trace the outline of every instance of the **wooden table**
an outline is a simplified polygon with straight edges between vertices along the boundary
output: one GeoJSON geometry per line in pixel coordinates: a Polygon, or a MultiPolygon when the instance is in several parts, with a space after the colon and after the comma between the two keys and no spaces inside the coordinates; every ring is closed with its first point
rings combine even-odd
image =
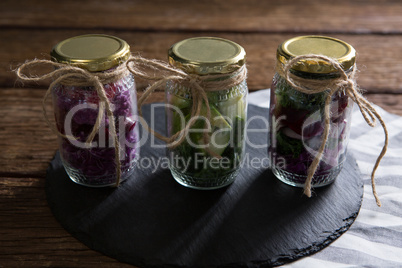
{"type": "MultiPolygon", "coordinates": [[[[276,49],[279,43],[293,36],[308,34],[322,34],[342,39],[354,46],[358,52],[359,82],[368,99],[390,112],[402,115],[402,15],[402,3],[392,0],[349,1],[345,0],[331,1],[262,1],[256,0],[240,1],[182,1],[178,0],[138,1],[19,1],[1,0],[0,5],[0,146],[0,267],[126,267],[126,265],[89,249],[66,232],[54,218],[47,204],[44,188],[46,169],[57,149],[56,137],[46,125],[43,118],[41,103],[47,84],[24,84],[16,81],[16,77],[12,70],[27,59],[40,58],[49,58],[48,54],[53,45],[68,37],[89,33],[101,33],[119,36],[130,44],[133,52],[137,52],[145,57],[166,60],[167,49],[175,42],[192,36],[216,36],[230,39],[244,46],[248,56],[249,77],[248,82],[251,91],[269,88],[274,70],[276,49]]],[[[153,95],[152,101],[163,101],[163,92],[153,95]]]]}

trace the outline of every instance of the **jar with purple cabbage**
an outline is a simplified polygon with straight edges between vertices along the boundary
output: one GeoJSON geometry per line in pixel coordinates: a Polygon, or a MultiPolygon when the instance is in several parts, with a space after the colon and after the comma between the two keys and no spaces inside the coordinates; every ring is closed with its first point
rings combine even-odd
{"type": "Polygon", "coordinates": [[[52,60],[56,62],[84,69],[100,79],[100,88],[103,93],[99,93],[92,81],[86,81],[81,78],[77,80],[73,75],[68,79],[62,80],[53,87],[52,92],[57,131],[63,135],[59,137],[59,149],[61,158],[66,171],[72,181],[82,185],[96,187],[116,185],[130,176],[134,169],[139,152],[138,142],[139,138],[137,119],[137,104],[134,77],[128,72],[115,71],[126,67],[124,65],[130,56],[130,49],[128,44],[120,38],[104,35],[83,35],[64,40],[55,46],[51,52],[52,60]],[[88,143],[88,138],[96,127],[92,141],[88,143]],[[119,156],[116,161],[116,151],[120,151],[119,156]],[[106,99],[100,99],[102,94],[106,99]]]}
{"type": "MultiPolygon", "coordinates": [[[[352,100],[342,88],[335,89],[330,97],[329,112],[329,118],[324,115],[326,99],[330,91],[325,89],[318,93],[305,93],[294,88],[285,77],[284,73],[286,64],[293,58],[303,55],[323,55],[339,62],[345,74],[350,74],[354,68],[355,60],[355,51],[353,47],[343,41],[333,38],[321,36],[303,36],[290,39],[279,45],[277,52],[277,65],[271,88],[270,108],[269,113],[270,127],[268,151],[272,171],[278,179],[287,184],[299,187],[304,187],[308,175],[308,171],[319,152],[323,148],[322,154],[311,181],[311,187],[318,187],[330,184],[335,180],[342,168],[345,161],[351,121],[352,100]],[[323,141],[324,131],[327,123],[328,139],[323,141]],[[321,145],[325,142],[325,148],[321,145]]],[[[332,79],[339,77],[339,73],[328,62],[315,59],[308,59],[304,58],[302,62],[298,62],[289,69],[289,75],[295,78],[304,89],[309,90],[309,85],[324,85],[332,79]]]]}

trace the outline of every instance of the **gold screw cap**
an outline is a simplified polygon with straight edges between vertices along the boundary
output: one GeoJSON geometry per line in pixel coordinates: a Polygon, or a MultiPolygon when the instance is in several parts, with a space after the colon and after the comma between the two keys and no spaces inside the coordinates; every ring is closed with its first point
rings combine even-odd
{"type": "Polygon", "coordinates": [[[241,66],[245,64],[245,60],[246,54],[244,48],[232,41],[220,38],[212,37],[197,37],[195,38],[185,39],[173,45],[168,51],[169,63],[173,66],[180,68],[187,72],[201,75],[214,74],[221,74],[233,72],[241,66]]]}
{"type": "Polygon", "coordinates": [[[83,35],[70,38],[58,43],[52,50],[50,54],[53,61],[68,64],[86,69],[92,72],[103,71],[114,67],[127,60],[130,56],[130,46],[123,40],[113,36],[97,34],[91,34],[87,35],[83,35]]]}
{"type": "MultiPolygon", "coordinates": [[[[286,64],[287,61],[292,58],[298,56],[310,54],[317,54],[322,55],[336,59],[342,66],[345,71],[350,69],[355,64],[356,56],[356,51],[351,45],[341,40],[331,37],[310,35],[312,36],[301,36],[290,39],[280,44],[277,50],[277,55],[278,63],[286,64]]],[[[316,60],[317,59],[311,60],[306,59],[306,60],[301,61],[292,68],[297,71],[322,74],[335,72],[336,71],[333,66],[324,61],[316,60]]]]}

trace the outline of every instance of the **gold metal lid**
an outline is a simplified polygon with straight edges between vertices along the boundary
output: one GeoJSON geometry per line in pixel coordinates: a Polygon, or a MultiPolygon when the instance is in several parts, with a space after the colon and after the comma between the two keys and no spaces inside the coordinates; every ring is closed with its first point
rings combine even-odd
{"type": "Polygon", "coordinates": [[[225,39],[213,37],[196,37],[183,40],[173,45],[168,51],[169,63],[173,66],[180,68],[189,73],[193,73],[201,75],[212,74],[221,74],[233,72],[241,66],[245,64],[246,53],[243,47],[236,43],[225,39]]]}
{"type": "Polygon", "coordinates": [[[50,54],[53,61],[64,63],[80,67],[88,70],[92,72],[103,71],[115,67],[129,58],[130,54],[130,46],[123,40],[113,36],[97,34],[90,34],[73,37],[65,40],[57,44],[52,50],[50,54]]]}
{"type": "MultiPolygon", "coordinates": [[[[341,40],[335,38],[323,36],[301,36],[290,39],[280,44],[277,50],[277,56],[278,64],[285,64],[290,59],[297,56],[311,54],[317,54],[327,56],[336,59],[342,66],[344,70],[350,69],[355,63],[356,51],[351,45],[341,40]]],[[[323,74],[330,73],[336,71],[331,65],[324,61],[316,60],[304,60],[295,65],[292,69],[303,72],[323,74]]]]}

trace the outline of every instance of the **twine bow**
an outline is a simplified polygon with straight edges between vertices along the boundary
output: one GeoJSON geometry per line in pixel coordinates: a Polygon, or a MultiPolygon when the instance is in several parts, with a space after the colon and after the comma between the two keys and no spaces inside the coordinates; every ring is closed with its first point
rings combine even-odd
{"type": "MultiPolygon", "coordinates": [[[[140,120],[142,120],[141,124],[147,128],[154,136],[166,142],[168,147],[172,149],[180,145],[186,139],[187,133],[197,120],[189,120],[186,124],[184,128],[169,137],[167,137],[151,129],[142,117],[142,105],[155,90],[166,86],[167,81],[172,81],[184,84],[190,88],[193,102],[191,113],[191,118],[196,118],[200,117],[201,109],[204,102],[206,109],[206,117],[204,129],[210,129],[209,123],[211,119],[210,105],[206,92],[211,91],[217,91],[233,87],[239,84],[246,79],[247,73],[246,65],[233,67],[237,68],[234,72],[227,74],[216,74],[204,75],[190,74],[180,69],[170,66],[163,62],[155,60],[151,60],[139,57],[133,57],[127,61],[127,69],[137,77],[147,80],[152,80],[156,81],[146,89],[138,101],[138,111],[140,120]],[[152,76],[141,69],[143,67],[157,71],[160,75],[152,76]]],[[[203,140],[206,151],[212,156],[221,157],[208,149],[210,138],[206,130],[204,131],[203,140]]]]}
{"type": "Polygon", "coordinates": [[[373,194],[377,204],[380,208],[381,204],[376,190],[374,176],[380,162],[386,152],[388,144],[388,132],[385,124],[382,118],[375,109],[370,102],[365,99],[359,91],[354,78],[356,69],[355,65],[352,72],[349,76],[343,69],[340,63],[335,60],[327,56],[311,54],[312,55],[303,55],[295,57],[286,63],[284,67],[284,76],[286,81],[296,90],[306,94],[314,94],[324,92],[329,92],[325,99],[324,118],[325,126],[321,144],[317,153],[307,172],[307,178],[304,187],[304,193],[309,197],[311,197],[311,182],[321,160],[329,134],[330,128],[330,110],[331,98],[337,91],[344,90],[349,97],[357,104],[365,120],[369,126],[374,127],[377,118],[383,128],[385,136],[385,140],[383,148],[374,165],[371,175],[371,181],[373,194]],[[296,64],[305,59],[311,59],[322,60],[328,63],[335,68],[339,75],[339,77],[328,80],[317,80],[305,79],[291,74],[290,69],[296,64]]]}
{"type": "Polygon", "coordinates": [[[106,95],[103,85],[114,82],[129,74],[124,63],[120,65],[111,71],[107,72],[101,72],[93,73],[81,68],[70,65],[55,62],[48,60],[36,60],[29,61],[23,64],[16,70],[16,74],[21,81],[28,82],[35,82],[44,81],[48,79],[53,79],[53,82],[49,85],[42,102],[42,107],[45,120],[51,129],[59,136],[68,139],[76,140],[76,138],[72,136],[66,135],[60,132],[55,126],[51,124],[48,118],[45,104],[54,87],[58,84],[77,86],[92,86],[96,90],[99,101],[99,109],[95,125],[93,127],[91,132],[87,138],[86,143],[88,144],[92,142],[100,127],[105,110],[109,120],[111,134],[113,138],[115,151],[116,179],[115,187],[120,184],[121,175],[120,150],[120,146],[116,131],[115,122],[110,102],[106,95]],[[29,76],[25,74],[26,70],[38,66],[48,66],[54,69],[54,70],[39,76],[29,76]]]}

